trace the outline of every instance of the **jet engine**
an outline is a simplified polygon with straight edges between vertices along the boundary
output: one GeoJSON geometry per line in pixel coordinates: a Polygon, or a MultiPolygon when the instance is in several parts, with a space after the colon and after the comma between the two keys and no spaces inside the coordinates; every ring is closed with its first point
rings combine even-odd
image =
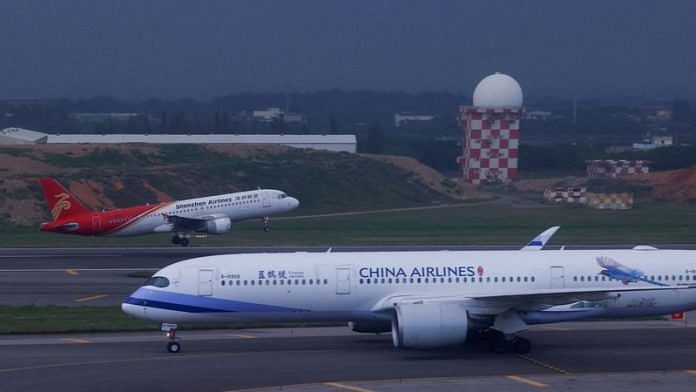
{"type": "Polygon", "coordinates": [[[227,216],[222,218],[218,218],[206,221],[205,224],[205,231],[211,234],[221,234],[228,233],[231,229],[231,220],[227,216]]]}
{"type": "Polygon", "coordinates": [[[395,314],[392,320],[392,337],[394,346],[402,348],[413,348],[422,349],[463,344],[466,339],[468,327],[468,312],[462,304],[452,303],[427,303],[420,302],[399,304],[395,305],[395,314]]]}
{"type": "Polygon", "coordinates": [[[390,332],[392,327],[390,321],[386,320],[387,321],[368,321],[350,322],[349,325],[352,331],[360,333],[383,333],[390,332]]]}

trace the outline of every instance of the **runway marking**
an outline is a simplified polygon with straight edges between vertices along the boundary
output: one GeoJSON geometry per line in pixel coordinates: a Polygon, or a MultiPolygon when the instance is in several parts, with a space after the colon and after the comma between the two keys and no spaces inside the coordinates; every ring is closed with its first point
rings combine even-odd
{"type": "Polygon", "coordinates": [[[177,356],[170,355],[158,357],[144,358],[134,358],[110,360],[89,361],[62,363],[12,368],[0,369],[0,373],[6,373],[53,368],[75,367],[79,366],[98,365],[131,362],[146,362],[155,361],[178,360],[195,359],[216,357],[239,356],[246,356],[256,354],[260,354],[264,355],[271,354],[310,354],[329,353],[346,352],[352,350],[280,350],[278,351],[261,352],[259,351],[235,352],[231,353],[227,352],[221,352],[205,354],[175,355],[177,356]]]}
{"type": "Polygon", "coordinates": [[[64,338],[61,340],[72,343],[83,344],[91,343],[90,341],[86,339],[72,338],[64,338]]]}
{"type": "Polygon", "coordinates": [[[558,373],[569,376],[573,374],[569,372],[561,369],[545,363],[527,356],[519,354],[514,354],[515,357],[522,359],[529,362],[545,368],[558,373]]]}
{"type": "Polygon", "coordinates": [[[549,385],[539,382],[523,377],[515,375],[507,375],[506,378],[523,383],[537,387],[541,388],[545,388],[549,385]]]}
{"type": "Polygon", "coordinates": [[[92,296],[75,299],[74,298],[73,302],[84,302],[88,301],[95,300],[107,297],[109,295],[104,294],[100,294],[98,295],[94,295],[92,296]]]}
{"type": "Polygon", "coordinates": [[[696,370],[686,370],[685,372],[689,374],[696,375],[696,370]]]}
{"type": "Polygon", "coordinates": [[[252,339],[257,338],[257,336],[242,334],[226,334],[226,336],[235,337],[242,339],[252,339]]]}
{"type": "Polygon", "coordinates": [[[79,273],[73,269],[66,269],[65,272],[70,275],[77,276],[75,275],[79,275],[79,273]]]}
{"type": "Polygon", "coordinates": [[[335,382],[328,382],[323,384],[329,386],[339,389],[342,389],[360,392],[373,392],[375,391],[359,387],[348,385],[343,383],[335,382]]]}

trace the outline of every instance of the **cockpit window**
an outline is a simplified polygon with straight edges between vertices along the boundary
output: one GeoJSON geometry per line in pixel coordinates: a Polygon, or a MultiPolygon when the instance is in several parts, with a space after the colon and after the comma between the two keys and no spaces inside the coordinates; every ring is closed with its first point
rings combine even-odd
{"type": "Polygon", "coordinates": [[[284,193],[282,193],[278,195],[278,199],[282,199],[287,197],[288,196],[284,193]]]}
{"type": "Polygon", "coordinates": [[[168,287],[170,283],[169,281],[170,280],[165,277],[158,276],[154,276],[147,280],[145,283],[146,286],[149,285],[162,288],[167,287],[168,287]]]}

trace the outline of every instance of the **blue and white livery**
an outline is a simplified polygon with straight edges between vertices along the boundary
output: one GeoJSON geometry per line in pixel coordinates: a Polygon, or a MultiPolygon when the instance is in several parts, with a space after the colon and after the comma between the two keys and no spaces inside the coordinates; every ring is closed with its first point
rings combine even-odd
{"type": "Polygon", "coordinates": [[[600,317],[633,317],[654,316],[696,309],[696,251],[676,250],[548,250],[537,252],[515,251],[466,251],[291,253],[221,255],[190,259],[173,264],[161,270],[124,302],[122,308],[126,313],[142,319],[165,323],[170,331],[170,351],[179,351],[172,325],[178,323],[217,322],[348,321],[354,331],[379,333],[391,331],[395,347],[426,348],[461,344],[468,339],[485,339],[494,351],[529,352],[530,341],[515,335],[530,325],[600,317]]]}

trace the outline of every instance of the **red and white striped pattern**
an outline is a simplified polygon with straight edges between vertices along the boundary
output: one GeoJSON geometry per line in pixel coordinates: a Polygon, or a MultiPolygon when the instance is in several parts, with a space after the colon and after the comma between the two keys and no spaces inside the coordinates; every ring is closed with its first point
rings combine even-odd
{"type": "Polygon", "coordinates": [[[463,156],[458,158],[458,162],[462,167],[464,181],[475,184],[488,183],[507,183],[517,179],[519,137],[519,121],[524,108],[487,108],[464,106],[460,109],[460,123],[464,130],[463,149],[463,156]]]}
{"type": "Polygon", "coordinates": [[[587,161],[586,160],[588,177],[592,178],[605,177],[617,177],[634,175],[639,174],[647,174],[649,171],[649,166],[651,162],[646,160],[591,160],[587,161]]]}

